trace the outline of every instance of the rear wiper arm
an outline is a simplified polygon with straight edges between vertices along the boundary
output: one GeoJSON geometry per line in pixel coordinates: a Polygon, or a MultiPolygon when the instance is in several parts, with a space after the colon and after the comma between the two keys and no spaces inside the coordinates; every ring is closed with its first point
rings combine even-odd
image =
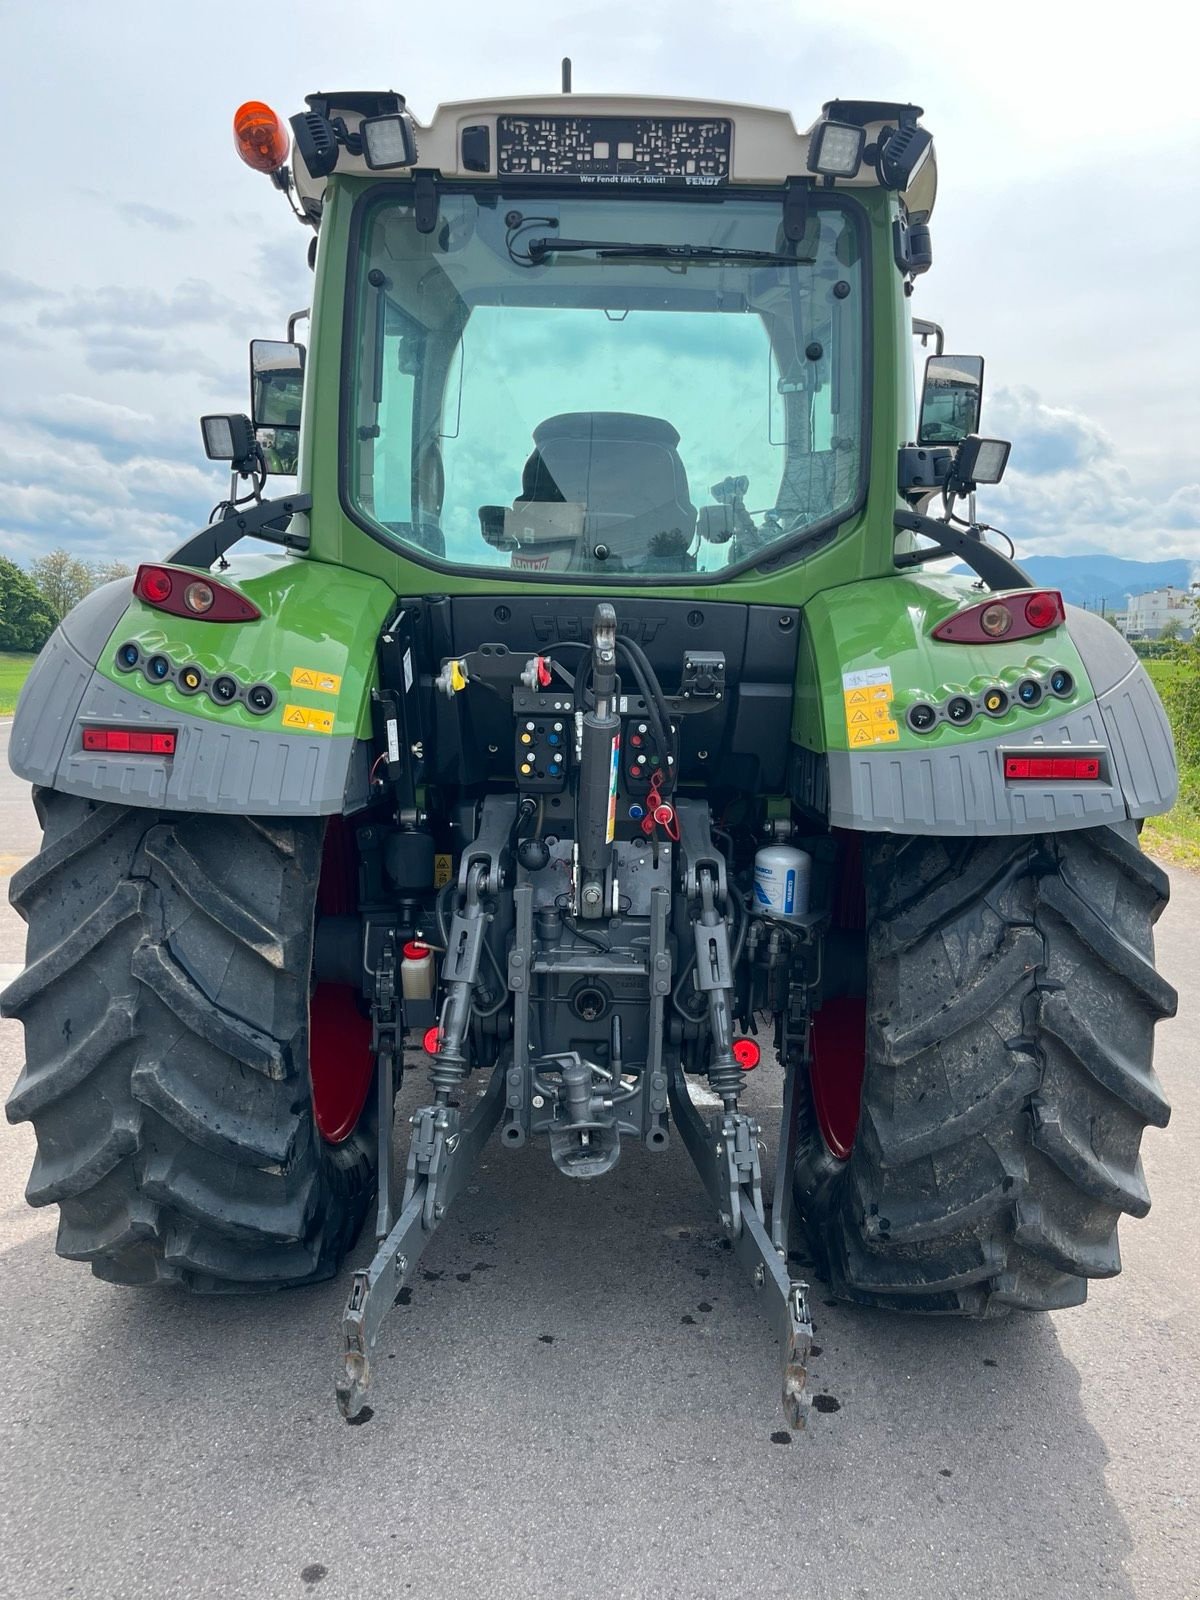
{"type": "Polygon", "coordinates": [[[637,258],[689,262],[732,260],[791,265],[811,265],[813,259],[768,251],[717,245],[642,243],[628,243],[612,241],[543,237],[528,241],[526,248],[528,256],[536,265],[552,254],[594,252],[602,259],[624,259],[637,258]]]}

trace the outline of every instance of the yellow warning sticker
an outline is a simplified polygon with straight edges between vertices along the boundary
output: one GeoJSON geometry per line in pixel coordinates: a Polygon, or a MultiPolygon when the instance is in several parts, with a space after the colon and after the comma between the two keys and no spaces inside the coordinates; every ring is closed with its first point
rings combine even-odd
{"type": "Polygon", "coordinates": [[[856,748],[883,743],[888,744],[898,742],[899,736],[899,729],[896,722],[890,720],[885,723],[869,723],[865,726],[850,728],[849,743],[851,748],[856,748]]]}
{"type": "Polygon", "coordinates": [[[448,853],[436,853],[434,859],[434,888],[441,888],[451,881],[452,873],[452,856],[448,853]]]}
{"type": "Polygon", "coordinates": [[[844,690],[844,701],[847,708],[865,707],[876,704],[889,704],[895,695],[891,684],[844,690]]]}
{"type": "Polygon", "coordinates": [[[293,687],[336,695],[340,692],[342,679],[339,675],[296,666],[292,669],[290,682],[293,687]]]}
{"type": "Polygon", "coordinates": [[[284,707],[282,715],[282,723],[284,727],[325,734],[333,733],[334,715],[329,711],[292,704],[284,707]]]}
{"type": "Polygon", "coordinates": [[[899,742],[899,727],[892,714],[894,691],[889,666],[843,673],[843,697],[850,747],[854,748],[883,743],[887,744],[899,742]]]}

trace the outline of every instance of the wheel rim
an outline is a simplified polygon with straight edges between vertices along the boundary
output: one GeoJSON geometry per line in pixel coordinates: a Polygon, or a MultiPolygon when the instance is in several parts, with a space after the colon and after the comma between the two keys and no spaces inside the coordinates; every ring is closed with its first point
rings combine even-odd
{"type": "Polygon", "coordinates": [[[814,1113],[823,1140],[832,1155],[842,1161],[848,1159],[853,1148],[859,1121],[862,1087],[865,1067],[866,999],[859,996],[839,996],[829,1000],[813,1015],[810,1040],[810,1078],[814,1113]]]}
{"type": "MultiPolygon", "coordinates": [[[[860,993],[831,996],[813,1015],[810,1040],[810,1079],[813,1108],[820,1134],[831,1155],[841,1162],[850,1158],[857,1132],[866,1062],[866,997],[860,993]]],[[[838,873],[833,906],[832,927],[862,943],[865,962],[866,906],[862,834],[836,829],[838,873]]]]}
{"type": "Polygon", "coordinates": [[[363,1111],[370,1088],[374,1064],[371,1049],[371,1024],[358,1010],[356,992],[347,985],[319,983],[310,1000],[309,1049],[315,1123],[323,1139],[330,1144],[340,1144],[353,1132],[363,1111]]]}
{"type": "MultiPolygon", "coordinates": [[[[320,982],[311,990],[309,1010],[309,1063],[315,1125],[325,1142],[335,1145],[344,1142],[357,1126],[370,1092],[375,1064],[371,1049],[371,1024],[359,1009],[358,992],[350,985],[320,982]]],[[[317,917],[353,914],[357,903],[357,870],[355,838],[342,817],[331,818],[325,834],[317,896],[317,917]]]]}

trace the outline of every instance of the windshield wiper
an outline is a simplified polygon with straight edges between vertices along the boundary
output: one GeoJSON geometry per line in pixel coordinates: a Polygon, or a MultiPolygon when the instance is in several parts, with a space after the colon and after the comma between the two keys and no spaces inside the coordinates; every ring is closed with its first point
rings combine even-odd
{"type": "Polygon", "coordinates": [[[525,249],[531,261],[537,265],[552,254],[593,252],[601,259],[645,259],[688,262],[716,262],[728,260],[797,266],[813,264],[812,259],[769,251],[718,245],[643,243],[628,243],[612,241],[543,237],[529,241],[525,249]]]}

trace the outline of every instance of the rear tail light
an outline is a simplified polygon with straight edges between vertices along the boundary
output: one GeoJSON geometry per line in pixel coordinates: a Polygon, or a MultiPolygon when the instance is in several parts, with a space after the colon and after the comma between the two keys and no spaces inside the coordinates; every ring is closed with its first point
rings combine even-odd
{"type": "Polygon", "coordinates": [[[198,578],[194,572],[165,566],[144,564],[138,567],[133,586],[134,595],[148,605],[174,615],[214,622],[243,622],[260,619],[261,611],[237,591],[211,577],[198,578]]]}
{"type": "Polygon", "coordinates": [[[1004,776],[1007,781],[1098,781],[1101,777],[1101,765],[1099,756],[1078,757],[1009,755],[1004,758],[1004,776]]]}
{"type": "Polygon", "coordinates": [[[82,733],[84,750],[93,752],[136,753],[174,756],[176,749],[176,733],[172,731],[160,731],[125,729],[106,727],[84,727],[82,733]]]}
{"type": "Polygon", "coordinates": [[[1060,591],[1046,590],[995,597],[957,612],[940,623],[931,631],[933,637],[946,642],[969,643],[988,643],[1002,640],[1013,641],[1047,631],[1061,624],[1065,619],[1064,605],[1060,591]]]}

